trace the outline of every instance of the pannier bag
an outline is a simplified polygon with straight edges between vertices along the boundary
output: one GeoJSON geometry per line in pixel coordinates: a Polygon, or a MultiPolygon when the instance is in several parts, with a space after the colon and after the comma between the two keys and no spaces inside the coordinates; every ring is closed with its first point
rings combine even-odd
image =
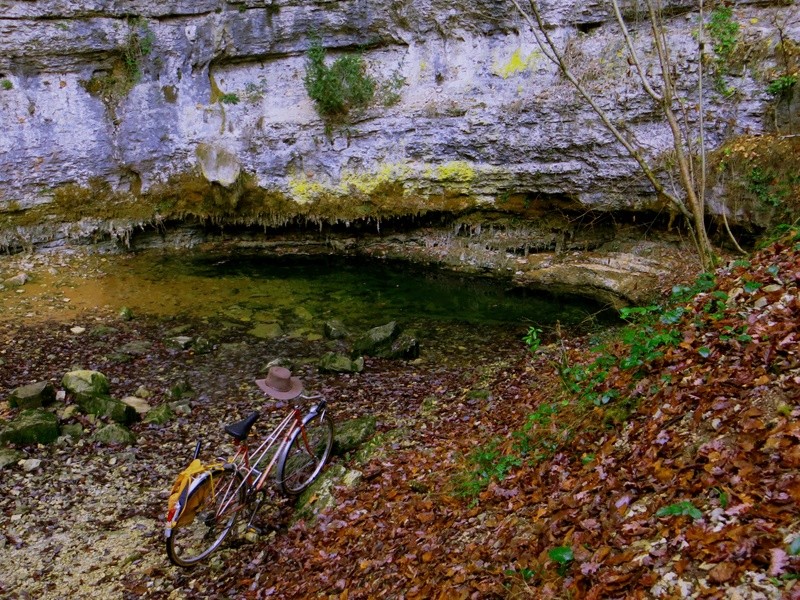
{"type": "Polygon", "coordinates": [[[167,528],[181,527],[190,524],[194,519],[199,508],[209,495],[214,493],[214,474],[222,466],[218,464],[210,465],[205,465],[198,459],[194,459],[187,468],[178,475],[174,484],[168,501],[167,528]]]}

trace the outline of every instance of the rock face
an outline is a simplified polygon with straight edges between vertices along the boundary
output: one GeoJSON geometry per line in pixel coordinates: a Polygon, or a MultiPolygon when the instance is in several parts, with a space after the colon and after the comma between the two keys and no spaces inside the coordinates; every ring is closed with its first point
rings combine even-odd
{"type": "MultiPolygon", "coordinates": [[[[243,224],[280,225],[299,219],[322,223],[376,223],[397,218],[491,210],[514,215],[533,225],[531,247],[557,250],[566,231],[574,235],[576,217],[588,212],[656,215],[665,208],[632,161],[540,49],[528,25],[506,1],[381,0],[371,1],[248,0],[241,3],[132,0],[124,2],[0,1],[0,216],[0,245],[40,244],[101,233],[129,241],[137,226],[192,217],[243,224]],[[330,60],[360,47],[379,94],[368,108],[333,126],[318,116],[303,84],[310,31],[319,35],[330,60]],[[567,225],[551,226],[551,218],[565,218],[567,225]]],[[[551,35],[564,50],[572,68],[614,120],[644,142],[651,156],[668,156],[672,142],[667,125],[636,80],[607,2],[542,2],[551,35]]],[[[707,86],[706,139],[713,148],[732,135],[764,132],[774,125],[775,99],[764,91],[770,76],[779,72],[773,27],[794,8],[777,2],[736,2],[733,16],[749,49],[749,63],[729,78],[737,94],[727,99],[707,86]]],[[[680,94],[694,103],[699,70],[694,2],[668,1],[666,23],[680,94]]],[[[647,68],[654,69],[648,21],[643,17],[633,31],[647,68]]],[[[738,207],[729,219],[741,222],[761,218],[753,207],[738,207]]],[[[786,23],[784,37],[800,38],[800,23],[786,23]]],[[[796,114],[799,102],[790,99],[781,110],[796,114]]],[[[725,208],[712,196],[710,205],[719,212],[725,208]]]]}

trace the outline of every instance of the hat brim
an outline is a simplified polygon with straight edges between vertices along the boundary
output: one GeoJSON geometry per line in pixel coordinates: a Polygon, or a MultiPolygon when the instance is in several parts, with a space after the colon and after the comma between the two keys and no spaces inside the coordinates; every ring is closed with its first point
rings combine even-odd
{"type": "Polygon", "coordinates": [[[303,391],[303,385],[301,381],[298,377],[290,377],[290,390],[282,391],[278,390],[267,385],[266,379],[257,379],[255,382],[262,391],[274,399],[283,400],[291,399],[297,397],[303,391]]]}

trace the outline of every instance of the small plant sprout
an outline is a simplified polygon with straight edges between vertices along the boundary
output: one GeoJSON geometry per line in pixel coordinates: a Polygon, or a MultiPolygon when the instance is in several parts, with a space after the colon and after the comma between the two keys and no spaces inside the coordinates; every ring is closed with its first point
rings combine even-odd
{"type": "Polygon", "coordinates": [[[557,564],[557,571],[559,575],[563,577],[565,575],[574,559],[574,553],[571,547],[567,546],[561,546],[550,549],[547,556],[557,564]]]}
{"type": "Polygon", "coordinates": [[[523,340],[527,346],[531,354],[535,354],[539,348],[541,344],[541,339],[540,334],[542,333],[542,329],[531,325],[526,334],[523,338],[523,340]]]}
{"type": "Polygon", "coordinates": [[[689,501],[683,501],[660,508],[656,513],[656,517],[675,516],[688,516],[695,520],[701,519],[704,514],[689,501]]]}

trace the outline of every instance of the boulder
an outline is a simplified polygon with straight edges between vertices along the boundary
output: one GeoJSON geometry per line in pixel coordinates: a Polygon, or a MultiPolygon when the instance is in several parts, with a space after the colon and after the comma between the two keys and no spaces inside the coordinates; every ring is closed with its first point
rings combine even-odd
{"type": "Polygon", "coordinates": [[[343,354],[329,352],[322,356],[319,360],[317,365],[320,372],[349,373],[355,373],[363,371],[364,365],[364,361],[363,357],[359,357],[354,360],[343,354]]]}
{"type": "Polygon", "coordinates": [[[284,357],[277,357],[269,362],[263,367],[262,372],[266,373],[273,367],[282,367],[294,372],[296,367],[295,363],[291,359],[284,357]]]}
{"type": "Polygon", "coordinates": [[[129,424],[139,419],[139,414],[132,406],[108,396],[91,396],[81,395],[76,397],[77,403],[85,413],[94,415],[107,417],[119,423],[129,424]]]}
{"type": "Polygon", "coordinates": [[[366,356],[377,356],[381,353],[391,348],[392,343],[399,337],[401,330],[396,321],[392,321],[384,325],[373,328],[358,337],[353,344],[352,357],[366,356]]]}
{"type": "Polygon", "coordinates": [[[60,433],[58,419],[54,414],[42,409],[25,409],[15,418],[8,422],[0,433],[0,442],[19,444],[48,444],[56,440],[60,433]]]}
{"type": "Polygon", "coordinates": [[[93,441],[108,444],[124,444],[129,445],[136,443],[136,438],[134,433],[124,426],[117,423],[112,423],[97,430],[90,438],[93,441]]]}
{"type": "Polygon", "coordinates": [[[66,373],[62,379],[62,386],[69,392],[79,396],[91,396],[106,395],[109,390],[109,386],[107,378],[102,373],[91,370],[77,370],[66,373]]]}
{"type": "Polygon", "coordinates": [[[55,388],[51,382],[43,381],[19,387],[12,391],[8,401],[11,408],[39,408],[54,403],[56,395],[55,388]]]}
{"type": "Polygon", "coordinates": [[[343,454],[359,447],[371,437],[376,432],[376,419],[373,415],[368,415],[336,424],[333,449],[334,454],[343,454]]]}

